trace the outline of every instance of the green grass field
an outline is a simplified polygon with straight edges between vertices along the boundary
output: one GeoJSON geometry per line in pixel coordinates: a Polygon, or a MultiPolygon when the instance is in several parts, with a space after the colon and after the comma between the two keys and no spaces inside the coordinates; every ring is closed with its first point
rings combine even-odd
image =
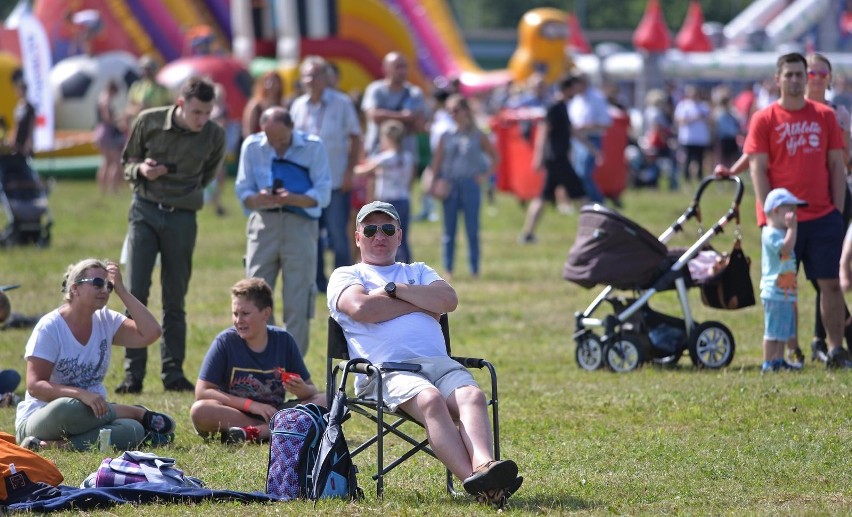
{"type": "MultiPolygon", "coordinates": [[[[678,368],[666,370],[648,366],[626,374],[581,371],[574,358],[573,313],[586,307],[600,289],[582,289],[561,279],[562,266],[576,230],[577,216],[563,216],[548,208],[533,246],[515,244],[525,211],[513,197],[499,195],[494,205],[484,205],[482,221],[483,261],[481,279],[473,280],[467,272],[463,229],[453,284],[460,296],[459,309],[450,316],[455,354],[489,358],[500,375],[502,454],[517,461],[526,483],[505,511],[518,514],[659,514],[762,515],[847,514],[852,504],[850,446],[852,442],[852,373],[829,371],[809,361],[802,373],[760,375],[762,323],[761,307],[729,312],[703,308],[695,290],[689,296],[697,321],[722,320],[733,332],[738,347],[731,367],[718,371],[695,371],[685,357],[678,368]]],[[[61,303],[60,280],[67,264],[89,256],[118,258],[125,231],[129,195],[101,198],[93,181],[59,181],[52,193],[53,241],[49,248],[0,250],[0,284],[21,283],[22,287],[10,293],[16,311],[28,314],[47,312],[61,303]]],[[[341,501],[297,502],[263,506],[231,504],[119,506],[98,515],[251,515],[288,514],[486,515],[494,512],[468,498],[452,499],[443,490],[441,465],[422,455],[388,475],[384,500],[376,500],[369,454],[356,458],[366,499],[352,506],[341,501]]],[[[187,310],[189,327],[186,372],[193,380],[212,338],[230,323],[229,287],[242,276],[245,221],[230,188],[225,195],[230,215],[219,219],[209,210],[202,211],[187,310]]],[[[188,414],[192,395],[164,393],[159,378],[159,346],[153,345],[143,395],[114,395],[114,402],[139,403],[173,414],[179,423],[175,444],[161,452],[176,459],[181,468],[217,489],[260,491],[264,490],[268,446],[231,447],[201,441],[192,430],[188,414]]],[[[688,206],[692,191],[626,192],[624,213],[658,235],[688,206]]],[[[324,387],[326,299],[318,296],[306,362],[318,385],[324,387]]],[[[100,464],[101,452],[44,452],[64,472],[66,484],[77,485],[100,464]]],[[[440,223],[415,223],[410,233],[415,258],[440,268],[440,223]]],[[[752,277],[757,285],[760,259],[759,233],[754,225],[753,196],[749,187],[743,205],[744,250],[752,257],[752,277]]],[[[0,365],[25,370],[23,353],[28,331],[0,331],[0,365]]],[[[813,321],[813,291],[800,277],[800,328],[806,353],[813,321]]],[[[719,218],[732,196],[729,188],[710,187],[703,205],[707,225],[719,218]]],[[[123,350],[116,348],[106,384],[110,394],[122,377],[123,350]]],[[[680,316],[679,306],[671,292],[651,298],[654,309],[680,316]]],[[[366,435],[370,426],[354,421],[344,427],[351,443],[366,435]]],[[[14,409],[0,409],[0,429],[13,433],[14,409]]],[[[720,250],[731,249],[734,225],[712,242],[720,250]]],[[[159,315],[159,283],[154,280],[152,310],[159,315]]],[[[672,243],[686,245],[695,239],[696,227],[672,243]]],[[[114,299],[111,308],[124,310],[114,299]]]]}

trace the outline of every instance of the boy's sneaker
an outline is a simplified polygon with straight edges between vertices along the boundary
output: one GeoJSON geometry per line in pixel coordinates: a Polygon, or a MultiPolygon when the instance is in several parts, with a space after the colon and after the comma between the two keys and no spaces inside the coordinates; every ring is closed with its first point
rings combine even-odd
{"type": "Polygon", "coordinates": [[[248,441],[258,443],[260,442],[260,436],[259,429],[253,426],[248,426],[244,427],[230,427],[228,430],[221,433],[221,442],[224,444],[236,444],[243,443],[248,441]]]}
{"type": "Polygon", "coordinates": [[[801,348],[797,347],[794,349],[788,349],[787,352],[786,362],[791,366],[797,369],[802,369],[805,361],[805,358],[801,348]]]}
{"type": "Polygon", "coordinates": [[[174,432],[176,425],[175,420],[170,416],[163,413],[155,412],[149,410],[143,406],[139,405],[138,407],[142,407],[145,411],[144,415],[141,422],[145,430],[149,433],[169,434],[174,432]]]}
{"type": "Polygon", "coordinates": [[[778,368],[774,361],[771,361],[767,360],[765,361],[764,361],[761,367],[761,374],[764,374],[768,372],[773,372],[778,370],[778,368]]]}
{"type": "Polygon", "coordinates": [[[802,363],[792,363],[784,359],[780,359],[778,365],[778,369],[784,371],[800,371],[804,368],[802,363]]]}
{"type": "Polygon", "coordinates": [[[829,352],[826,364],[826,368],[837,368],[852,369],[852,359],[850,359],[849,354],[846,350],[841,347],[836,347],[829,352]]]}
{"type": "Polygon", "coordinates": [[[812,361],[819,361],[827,364],[828,358],[828,349],[827,345],[825,341],[821,339],[814,339],[811,344],[812,355],[811,357],[812,361]]]}

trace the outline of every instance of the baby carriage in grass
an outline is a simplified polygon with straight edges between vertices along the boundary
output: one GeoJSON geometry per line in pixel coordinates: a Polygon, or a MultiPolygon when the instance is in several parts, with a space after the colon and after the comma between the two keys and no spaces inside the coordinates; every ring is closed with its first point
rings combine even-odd
{"type": "Polygon", "coordinates": [[[563,275],[565,279],[587,288],[599,285],[606,286],[585,310],[575,314],[576,359],[580,367],[591,371],[605,365],[617,372],[630,371],[648,361],[664,365],[675,365],[687,349],[694,366],[705,368],[721,368],[731,364],[735,351],[734,337],[726,326],[717,321],[695,322],[688,301],[688,288],[696,285],[689,270],[689,262],[706,250],[711,239],[723,231],[724,226],[735,218],[739,224],[739,207],[743,194],[742,181],[736,177],[720,179],[709,177],[701,183],[690,206],[659,238],[617,212],[597,204],[584,206],[580,212],[578,233],[565,264],[563,275]],[[701,223],[700,200],[708,185],[716,181],[733,181],[736,185],[735,198],[725,215],[685,250],[669,250],[665,243],[683,229],[683,224],[693,217],[701,223]],[[656,293],[675,288],[684,318],[667,315],[650,309],[649,301],[656,293]],[[616,290],[633,291],[634,296],[618,296],[616,290]]]}
{"type": "Polygon", "coordinates": [[[40,247],[49,246],[52,220],[48,205],[48,192],[35,171],[31,167],[24,156],[17,154],[0,155],[0,204],[7,220],[7,225],[0,235],[0,246],[10,247],[16,245],[34,244],[40,247]]]}

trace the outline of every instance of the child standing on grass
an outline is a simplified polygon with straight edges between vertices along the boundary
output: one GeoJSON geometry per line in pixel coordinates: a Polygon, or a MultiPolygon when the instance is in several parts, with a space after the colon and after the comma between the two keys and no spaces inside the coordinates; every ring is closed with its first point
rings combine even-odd
{"type": "Polygon", "coordinates": [[[365,163],[356,166],[354,173],[359,174],[375,174],[374,193],[374,198],[391,204],[395,206],[400,217],[400,224],[402,231],[402,242],[397,252],[396,262],[411,263],[412,258],[408,243],[407,235],[410,218],[410,203],[409,192],[412,179],[414,175],[414,158],[411,152],[403,149],[403,141],[406,134],[404,125],[400,122],[395,120],[388,120],[380,125],[380,140],[381,152],[373,156],[365,163]]]}
{"type": "Polygon", "coordinates": [[[796,346],[797,326],[796,302],[797,298],[796,261],[794,253],[797,231],[797,207],[808,204],[783,188],[776,188],[769,192],[764,203],[764,208],[767,218],[767,223],[762,230],[762,274],[760,284],[762,302],[764,306],[765,321],[763,346],[764,360],[760,373],[783,370],[799,370],[803,365],[789,363],[784,358],[784,346],[788,342],[796,346]]]}

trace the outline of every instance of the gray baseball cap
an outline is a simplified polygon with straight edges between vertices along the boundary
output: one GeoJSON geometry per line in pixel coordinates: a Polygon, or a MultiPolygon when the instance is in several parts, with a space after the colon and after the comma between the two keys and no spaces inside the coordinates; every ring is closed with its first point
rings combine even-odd
{"type": "Polygon", "coordinates": [[[377,212],[382,212],[392,217],[398,222],[400,222],[399,214],[393,205],[389,203],[381,201],[374,201],[363,206],[359,211],[356,217],[356,228],[361,224],[364,219],[372,213],[377,212]]]}

